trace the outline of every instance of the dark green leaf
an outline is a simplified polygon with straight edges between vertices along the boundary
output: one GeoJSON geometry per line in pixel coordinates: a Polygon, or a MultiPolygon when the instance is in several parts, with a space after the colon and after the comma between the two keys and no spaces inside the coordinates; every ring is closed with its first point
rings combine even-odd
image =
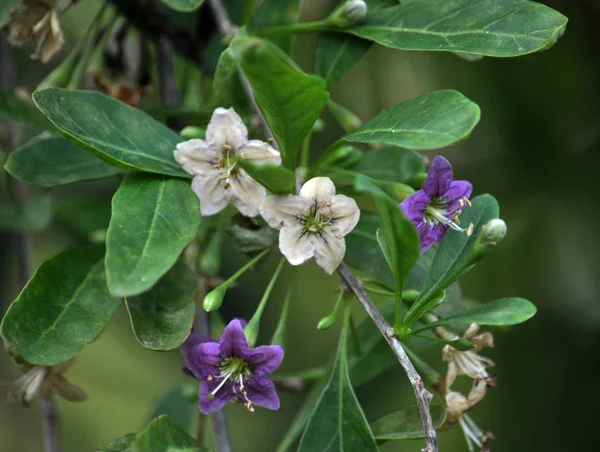
{"type": "Polygon", "coordinates": [[[347,312],[345,325],[342,333],[335,364],[328,382],[302,436],[299,447],[297,452],[307,452],[320,451],[324,452],[353,450],[365,452],[378,450],[375,440],[355,394],[348,374],[347,353],[348,330],[349,316],[347,312]]]}
{"type": "Polygon", "coordinates": [[[215,108],[220,107],[228,107],[233,105],[233,83],[237,76],[237,63],[230,48],[227,48],[221,53],[214,73],[212,93],[210,98],[209,105],[215,108]]]}
{"type": "Polygon", "coordinates": [[[248,160],[241,159],[237,159],[237,163],[255,180],[274,194],[284,194],[295,193],[295,176],[294,172],[287,168],[280,166],[256,163],[248,160]]]}
{"type": "MultiPolygon", "coordinates": [[[[374,435],[377,441],[385,441],[409,439],[417,439],[424,438],[424,432],[420,415],[419,409],[417,405],[410,405],[398,411],[390,413],[378,419],[370,424],[374,435]]],[[[430,406],[430,411],[434,428],[438,428],[444,423],[446,412],[444,406],[438,403],[432,403],[430,406]]]]}
{"type": "Polygon", "coordinates": [[[195,434],[197,427],[198,417],[199,413],[198,408],[198,384],[190,381],[185,383],[176,383],[160,398],[153,409],[150,419],[154,419],[162,415],[168,415],[190,435],[195,434]]]}
{"type": "Polygon", "coordinates": [[[469,237],[456,231],[450,230],[446,233],[434,258],[419,298],[411,307],[404,321],[407,328],[423,315],[429,301],[438,291],[447,287],[472,266],[472,258],[471,254],[481,228],[489,221],[499,217],[499,205],[493,196],[485,194],[478,196],[472,200],[472,207],[464,209],[460,217],[461,223],[465,225],[474,224],[473,234],[469,237]]]}
{"type": "Polygon", "coordinates": [[[121,297],[137,295],[149,289],[166,272],[171,268],[184,248],[194,237],[199,228],[200,216],[198,199],[185,180],[132,173],[126,176],[123,182],[113,197],[111,221],[107,233],[106,242],[107,246],[106,261],[107,281],[110,292],[121,297]]]}
{"type": "Polygon", "coordinates": [[[236,246],[241,252],[249,254],[256,253],[272,247],[277,243],[279,232],[267,226],[255,226],[233,224],[227,228],[227,231],[233,240],[236,246]]]}
{"type": "Polygon", "coordinates": [[[136,338],[144,347],[154,350],[171,350],[179,347],[188,336],[192,327],[195,309],[194,295],[198,287],[198,279],[183,262],[179,261],[150,289],[138,296],[126,298],[126,304],[136,338]]]}
{"type": "Polygon", "coordinates": [[[199,8],[205,0],[162,0],[162,2],[170,7],[175,10],[181,12],[191,12],[199,8]]]}
{"type": "Polygon", "coordinates": [[[99,179],[112,176],[123,172],[122,169],[112,166],[77,147],[63,137],[43,137],[32,140],[11,152],[5,166],[6,172],[28,184],[46,187],[58,186],[80,181],[99,179]]]}
{"type": "Polygon", "coordinates": [[[377,180],[406,183],[412,177],[417,173],[425,171],[425,163],[422,157],[413,151],[395,146],[385,146],[365,152],[362,157],[351,169],[356,172],[377,180]]]}
{"type": "Polygon", "coordinates": [[[348,135],[344,137],[347,141],[369,143],[383,143],[407,147],[413,149],[434,149],[447,146],[462,140],[468,136],[480,119],[480,110],[478,106],[459,92],[452,90],[441,90],[432,92],[404,102],[381,113],[348,135]]]}
{"type": "Polygon", "coordinates": [[[0,230],[38,230],[46,228],[52,219],[52,199],[50,194],[31,196],[24,206],[12,205],[0,205],[0,230]]]}
{"type": "Polygon", "coordinates": [[[346,243],[347,249],[345,257],[345,262],[352,267],[371,276],[376,279],[388,283],[392,281],[391,273],[384,256],[379,247],[376,237],[376,231],[381,225],[377,216],[363,213],[356,227],[346,238],[346,243]]]}
{"type": "Polygon", "coordinates": [[[345,31],[354,35],[374,41],[385,46],[406,50],[447,51],[498,57],[518,56],[546,49],[552,46],[565,30],[567,18],[547,6],[534,2],[519,0],[420,0],[373,12],[369,14],[365,25],[349,28],[345,31]]]}
{"type": "Polygon", "coordinates": [[[120,300],[110,295],[107,289],[104,271],[104,246],[92,246],[69,249],[42,263],[18,297],[11,305],[2,322],[1,333],[7,347],[15,351],[30,363],[41,365],[54,365],[67,360],[78,354],[86,344],[96,338],[109,321],[120,304],[120,300]]]}
{"type": "Polygon", "coordinates": [[[269,42],[258,38],[247,37],[235,39],[232,43],[234,53],[254,90],[254,97],[278,143],[286,166],[293,169],[296,164],[297,155],[303,140],[310,132],[312,127],[327,103],[329,96],[325,89],[325,81],[318,77],[306,74],[297,69],[269,42]]]}
{"type": "Polygon", "coordinates": [[[53,126],[35,107],[12,92],[0,91],[0,119],[9,119],[27,126],[52,131],[56,131],[53,126]]]}
{"type": "Polygon", "coordinates": [[[99,447],[96,452],[135,452],[134,446],[135,444],[136,433],[130,433],[122,437],[111,441],[99,447]]]}
{"type": "MultiPolygon", "coordinates": [[[[252,27],[265,27],[279,25],[293,24],[297,22],[300,0],[263,0],[259,5],[253,16],[252,27]]],[[[291,54],[293,42],[293,35],[277,37],[272,39],[274,43],[288,54],[291,54]]]]}
{"type": "Polygon", "coordinates": [[[380,248],[393,274],[393,270],[392,261],[390,255],[390,250],[386,240],[384,231],[381,229],[377,229],[376,234],[376,238],[378,242],[380,248]]]}
{"type": "Polygon", "coordinates": [[[135,452],[175,452],[182,449],[188,452],[199,452],[203,450],[197,442],[191,437],[168,416],[162,416],[149,423],[146,429],[141,432],[136,436],[135,447],[135,452]]]}
{"type": "Polygon", "coordinates": [[[88,197],[63,200],[62,199],[56,208],[56,217],[63,223],[70,227],[73,231],[86,237],[100,230],[106,230],[109,224],[111,213],[111,206],[109,200],[96,199],[88,197]]]}
{"type": "Polygon", "coordinates": [[[459,314],[453,315],[427,325],[416,332],[435,327],[452,324],[467,324],[476,323],[482,325],[491,325],[498,326],[513,325],[521,323],[533,317],[537,311],[535,306],[526,299],[510,297],[497,300],[483,304],[482,305],[459,314]]]}
{"type": "Polygon", "coordinates": [[[321,33],[318,38],[314,58],[314,73],[326,80],[328,89],[344,77],[359,61],[372,45],[372,42],[361,38],[334,33],[321,33]]]}
{"type": "Polygon", "coordinates": [[[181,177],[189,177],[174,159],[173,152],[182,140],[176,133],[153,119],[145,113],[99,92],[70,90],[51,88],[33,93],[33,100],[45,116],[68,138],[110,164],[124,168],[181,177]]]}
{"type": "Polygon", "coordinates": [[[20,0],[3,0],[0,5],[0,28],[1,28],[10,21],[11,16],[11,12],[20,5],[20,0]]]}

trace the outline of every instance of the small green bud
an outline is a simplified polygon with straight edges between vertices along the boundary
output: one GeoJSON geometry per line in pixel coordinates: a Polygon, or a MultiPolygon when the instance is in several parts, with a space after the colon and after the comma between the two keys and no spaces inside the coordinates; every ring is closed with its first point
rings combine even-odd
{"type": "Polygon", "coordinates": [[[351,145],[341,142],[326,150],[318,159],[314,166],[316,168],[320,167],[333,166],[343,168],[347,168],[352,166],[358,162],[362,158],[363,154],[361,151],[351,145]]]}
{"type": "Polygon", "coordinates": [[[321,118],[317,118],[317,119],[313,125],[312,128],[312,132],[314,133],[318,133],[322,132],[325,128],[325,123],[321,118]]]}
{"type": "Polygon", "coordinates": [[[365,20],[367,15],[367,4],[362,0],[351,0],[348,1],[337,9],[329,16],[328,21],[333,25],[343,28],[359,24],[365,20]]]}
{"type": "Polygon", "coordinates": [[[414,175],[407,180],[407,184],[416,190],[420,190],[427,176],[427,173],[423,172],[421,172],[414,175]]]}
{"type": "Polygon", "coordinates": [[[335,322],[336,318],[336,314],[335,312],[325,317],[324,317],[318,322],[317,329],[322,330],[326,330],[332,327],[335,322]]]}
{"type": "Polygon", "coordinates": [[[223,301],[228,285],[222,284],[208,293],[205,297],[203,301],[203,307],[205,311],[210,312],[217,310],[221,305],[223,301]]]}
{"type": "Polygon", "coordinates": [[[185,126],[180,132],[181,137],[187,140],[198,138],[204,139],[206,134],[206,129],[201,127],[195,126],[185,126]]]}
{"type": "Polygon", "coordinates": [[[331,100],[328,103],[328,107],[330,112],[336,121],[345,132],[348,133],[352,132],[363,124],[362,120],[355,114],[341,105],[331,100]]]}
{"type": "Polygon", "coordinates": [[[476,241],[471,253],[470,261],[473,263],[481,259],[493,250],[496,246],[505,236],[507,231],[507,227],[504,221],[500,219],[493,219],[486,224],[482,229],[476,241]]]}
{"type": "Polygon", "coordinates": [[[419,296],[421,292],[414,290],[409,290],[402,292],[402,300],[408,303],[414,303],[419,296]]]}

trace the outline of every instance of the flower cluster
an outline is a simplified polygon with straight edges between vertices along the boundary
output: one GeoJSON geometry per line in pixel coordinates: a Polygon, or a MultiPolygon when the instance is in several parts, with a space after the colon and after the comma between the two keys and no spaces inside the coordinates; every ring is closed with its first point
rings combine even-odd
{"type": "Polygon", "coordinates": [[[283,349],[279,345],[263,346],[250,349],[244,331],[245,322],[236,319],[229,323],[218,342],[214,342],[208,336],[192,333],[181,347],[186,363],[184,371],[200,380],[199,403],[200,411],[205,414],[220,410],[230,401],[240,400],[249,411],[254,411],[253,405],[262,406],[272,410],[278,410],[280,405],[274,384],[266,377],[279,367],[284,355],[283,349]]]}

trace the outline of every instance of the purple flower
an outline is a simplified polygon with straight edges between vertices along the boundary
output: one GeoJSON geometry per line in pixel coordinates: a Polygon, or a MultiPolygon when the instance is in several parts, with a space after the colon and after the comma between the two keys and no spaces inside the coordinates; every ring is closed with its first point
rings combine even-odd
{"type": "Polygon", "coordinates": [[[208,414],[219,410],[231,400],[240,399],[249,411],[254,412],[253,405],[263,406],[272,410],[278,410],[280,405],[274,385],[266,376],[272,373],[281,363],[284,353],[282,347],[276,345],[259,347],[250,349],[240,320],[234,319],[227,326],[218,342],[214,342],[208,337],[192,333],[184,343],[181,348],[187,362],[186,373],[190,373],[202,382],[199,393],[199,405],[201,413],[208,414]]]}
{"type": "Polygon", "coordinates": [[[467,181],[453,181],[452,165],[443,157],[437,155],[432,163],[426,178],[421,189],[404,200],[399,206],[406,217],[411,220],[416,227],[420,237],[421,253],[425,252],[433,243],[439,244],[445,232],[450,228],[464,233],[468,235],[472,234],[472,224],[466,230],[459,226],[460,222],[458,218],[465,205],[470,206],[469,197],[472,191],[472,184],[467,181]]]}

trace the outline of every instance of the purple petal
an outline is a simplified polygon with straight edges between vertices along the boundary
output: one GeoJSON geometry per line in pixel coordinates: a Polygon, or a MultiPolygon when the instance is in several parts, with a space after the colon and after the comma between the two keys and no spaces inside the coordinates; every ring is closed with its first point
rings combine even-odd
{"type": "Polygon", "coordinates": [[[453,176],[452,167],[448,161],[443,156],[436,156],[433,161],[429,169],[428,174],[423,184],[422,189],[432,198],[440,197],[449,189],[452,182],[453,176]]]}
{"type": "Polygon", "coordinates": [[[235,396],[226,385],[216,392],[213,400],[209,399],[209,395],[215,390],[219,383],[215,380],[211,382],[205,381],[200,385],[199,398],[199,404],[200,412],[204,414],[209,414],[223,408],[228,402],[234,398],[235,396]]]}
{"type": "Polygon", "coordinates": [[[237,357],[247,361],[249,353],[249,347],[247,341],[241,322],[238,320],[232,320],[225,329],[219,341],[221,354],[225,357],[237,357]]]}
{"type": "Polygon", "coordinates": [[[424,190],[419,190],[405,199],[399,206],[404,215],[416,225],[423,221],[424,213],[430,200],[429,196],[424,190]]]}
{"type": "Polygon", "coordinates": [[[181,346],[181,351],[186,361],[190,361],[190,352],[192,348],[199,344],[207,342],[211,342],[213,340],[208,336],[203,335],[196,333],[191,333],[181,346]]]}
{"type": "Polygon", "coordinates": [[[270,374],[276,370],[282,362],[284,354],[283,348],[278,345],[273,345],[271,346],[264,346],[258,347],[250,351],[248,362],[252,369],[252,373],[257,376],[262,376],[270,374]]]}
{"type": "Polygon", "coordinates": [[[199,379],[203,381],[210,375],[215,376],[220,374],[220,366],[223,360],[220,350],[219,344],[214,342],[206,342],[197,345],[190,350],[189,357],[187,364],[192,373],[199,379]]]}
{"type": "Polygon", "coordinates": [[[240,324],[243,329],[246,327],[248,322],[244,319],[240,318],[235,318],[232,320],[236,320],[239,321],[240,324]]]}
{"type": "Polygon", "coordinates": [[[447,202],[447,210],[452,211],[457,207],[459,200],[465,197],[468,198],[471,196],[472,190],[472,184],[467,181],[453,181],[450,186],[448,190],[442,195],[447,202]]]}
{"type": "Polygon", "coordinates": [[[255,376],[254,377],[248,378],[245,385],[248,399],[255,405],[262,406],[272,410],[278,410],[280,406],[279,399],[274,385],[267,377],[255,376]]]}
{"type": "Polygon", "coordinates": [[[424,227],[418,228],[420,237],[421,254],[425,252],[434,244],[440,244],[444,234],[448,228],[448,226],[441,224],[437,224],[433,226],[429,226],[424,223],[424,227]]]}

